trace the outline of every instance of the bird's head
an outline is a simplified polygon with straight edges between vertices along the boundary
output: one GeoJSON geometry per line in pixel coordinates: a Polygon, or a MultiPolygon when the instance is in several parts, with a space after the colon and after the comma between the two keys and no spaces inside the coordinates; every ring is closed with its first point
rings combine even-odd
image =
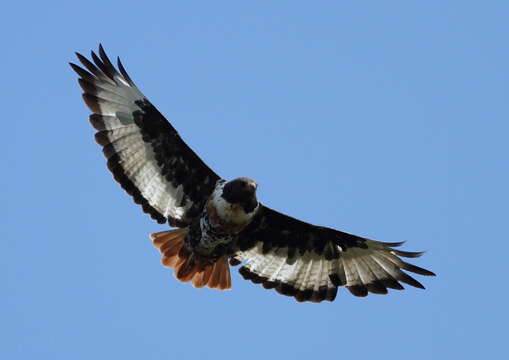
{"type": "Polygon", "coordinates": [[[253,180],[245,177],[241,177],[230,181],[225,184],[221,195],[228,203],[233,204],[237,204],[241,206],[246,214],[248,214],[254,211],[258,205],[258,202],[256,196],[257,183],[253,180]]]}

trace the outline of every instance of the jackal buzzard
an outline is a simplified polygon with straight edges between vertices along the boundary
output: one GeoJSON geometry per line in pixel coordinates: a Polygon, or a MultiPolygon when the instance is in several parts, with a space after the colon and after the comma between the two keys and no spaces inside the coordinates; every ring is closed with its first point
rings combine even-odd
{"type": "Polygon", "coordinates": [[[431,272],[406,262],[399,257],[418,258],[422,253],[396,250],[403,243],[387,243],[371,240],[326,227],[313,225],[282,214],[259,203],[256,197],[257,183],[253,180],[243,177],[228,181],[224,180],[206,165],[185,143],[173,127],[135,85],[118,59],[118,71],[110,61],[100,45],[98,54],[91,52],[92,63],[79,53],[77,56],[83,67],[70,64],[80,77],[78,81],[84,92],[83,99],[93,113],[90,117],[91,124],[98,131],[94,137],[103,148],[108,167],[117,181],[149,215],[159,223],[167,223],[177,229],[151,234],[154,244],[161,251],[163,265],[174,268],[176,278],[184,282],[192,282],[194,286],[227,289],[231,287],[230,266],[243,264],[239,271],[244,278],[302,301],[318,302],[335,300],[338,287],[345,286],[354,296],[365,296],[369,293],[386,294],[388,288],[402,290],[401,282],[420,288],[425,287],[402,270],[424,275],[435,275],[431,272]]]}

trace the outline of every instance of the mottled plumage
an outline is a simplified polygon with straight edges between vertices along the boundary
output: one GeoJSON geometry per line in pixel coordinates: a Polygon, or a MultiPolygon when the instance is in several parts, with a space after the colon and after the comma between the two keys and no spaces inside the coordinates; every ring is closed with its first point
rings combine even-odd
{"type": "Polygon", "coordinates": [[[243,264],[239,271],[244,278],[285,295],[292,296],[298,301],[318,302],[335,300],[338,287],[345,286],[354,296],[365,296],[369,293],[386,294],[389,289],[404,289],[400,282],[424,289],[422,284],[403,271],[424,275],[435,275],[429,271],[403,261],[400,257],[415,258],[423,254],[396,250],[403,243],[385,243],[371,240],[330,228],[309,224],[280,213],[259,203],[256,197],[257,182],[244,177],[228,181],[221,178],[204,163],[184,142],[174,128],[138,89],[118,59],[118,71],[112,64],[100,45],[98,55],[91,53],[92,62],[77,53],[83,68],[74,64],[70,64],[80,77],[78,81],[84,92],[83,99],[93,113],[90,117],[91,124],[97,131],[96,140],[103,148],[108,167],[117,181],[150,216],[160,223],[168,222],[175,229],[152,234],[153,243],[161,252],[163,265],[174,268],[175,276],[183,282],[192,282],[195,287],[205,286],[223,290],[232,287],[229,266],[243,264]]]}

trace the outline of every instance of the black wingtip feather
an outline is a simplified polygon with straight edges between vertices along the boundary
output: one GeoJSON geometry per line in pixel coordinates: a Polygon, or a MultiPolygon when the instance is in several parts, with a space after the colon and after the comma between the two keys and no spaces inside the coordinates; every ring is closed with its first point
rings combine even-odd
{"type": "Polygon", "coordinates": [[[81,78],[77,80],[79,81],[78,82],[83,91],[90,94],[97,94],[97,87],[91,82],[86,79],[81,78]]]}
{"type": "MultiPolygon", "coordinates": [[[[99,48],[99,54],[101,57],[102,58],[103,58],[103,54],[105,58],[107,58],[106,53],[104,50],[102,43],[99,43],[98,50],[99,48]]],[[[103,60],[104,62],[104,59],[103,60]]]]}
{"type": "Polygon", "coordinates": [[[266,281],[261,285],[266,289],[273,289],[277,287],[278,285],[278,283],[274,281],[266,281]]]}
{"type": "Polygon", "coordinates": [[[313,294],[310,300],[311,302],[318,303],[324,301],[327,293],[327,287],[321,287],[317,290],[319,291],[313,291],[313,294]]]}
{"type": "Polygon", "coordinates": [[[402,262],[401,267],[402,269],[415,273],[426,276],[436,276],[436,274],[428,270],[411,264],[404,262],[402,262]]]}
{"type": "Polygon", "coordinates": [[[109,138],[108,137],[108,131],[100,131],[95,134],[95,139],[98,144],[102,146],[105,146],[109,144],[110,142],[109,138]]]}
{"type": "Polygon", "coordinates": [[[346,284],[346,282],[341,280],[340,276],[336,273],[334,273],[329,275],[329,278],[334,286],[339,287],[337,286],[342,286],[346,284]]]}
{"type": "Polygon", "coordinates": [[[69,64],[74,71],[82,78],[87,80],[92,81],[94,80],[94,76],[90,73],[79,66],[71,62],[69,62],[69,64]]]}
{"type": "Polygon", "coordinates": [[[97,97],[93,95],[87,93],[81,94],[84,101],[91,111],[95,113],[99,113],[101,112],[99,102],[97,97]]]}
{"type": "Polygon", "coordinates": [[[414,252],[404,251],[393,249],[391,249],[391,252],[399,256],[410,258],[416,258],[420,257],[425,253],[424,251],[420,252],[414,252]]]}
{"type": "Polygon", "coordinates": [[[301,302],[310,301],[313,295],[313,290],[309,289],[305,289],[307,290],[302,290],[297,292],[295,296],[295,299],[299,302],[301,302]]]}
{"type": "Polygon", "coordinates": [[[103,63],[109,77],[113,80],[114,80],[115,76],[119,75],[117,71],[104,50],[102,44],[99,44],[99,56],[102,62],[103,63]]]}
{"type": "Polygon", "coordinates": [[[293,296],[297,294],[298,290],[294,288],[290,285],[282,282],[279,282],[278,286],[274,289],[279,293],[283,295],[292,296],[293,296]]]}
{"type": "Polygon", "coordinates": [[[330,301],[334,301],[337,295],[338,289],[338,287],[328,288],[327,294],[325,300],[330,301]]]}
{"type": "Polygon", "coordinates": [[[96,66],[85,57],[79,53],[77,52],[75,53],[79,61],[85,66],[87,70],[91,72],[95,77],[100,78],[104,78],[105,76],[96,66]]]}
{"type": "Polygon", "coordinates": [[[124,78],[131,86],[135,86],[135,84],[130,77],[126,71],[119,57],[117,57],[117,66],[120,72],[124,78]]]}
{"type": "Polygon", "coordinates": [[[97,130],[101,131],[106,130],[106,125],[103,119],[102,115],[96,114],[91,114],[89,117],[89,121],[93,127],[97,130]]]}
{"type": "Polygon", "coordinates": [[[403,241],[401,242],[379,242],[382,244],[388,247],[398,247],[403,245],[407,241],[403,241]]]}
{"type": "Polygon", "coordinates": [[[347,286],[347,288],[352,294],[353,295],[359,297],[366,297],[368,294],[368,290],[366,286],[364,285],[353,285],[351,286],[347,286]]]}
{"type": "Polygon", "coordinates": [[[244,266],[243,266],[238,270],[241,276],[246,280],[250,280],[250,276],[251,272],[244,266]]]}
{"type": "Polygon", "coordinates": [[[101,44],[99,46],[99,55],[103,63],[110,69],[116,72],[116,70],[103,48],[101,44]]]}
{"type": "Polygon", "coordinates": [[[404,290],[404,288],[399,282],[392,278],[386,278],[380,280],[383,285],[387,288],[393,289],[396,290],[404,290]]]}
{"type": "Polygon", "coordinates": [[[366,285],[367,289],[370,293],[379,294],[386,294],[388,293],[387,289],[382,282],[377,280],[378,281],[375,281],[366,285]]]}
{"type": "Polygon", "coordinates": [[[106,66],[96,54],[94,51],[91,51],[91,56],[95,64],[101,71],[109,80],[114,81],[114,71],[106,66]]]}
{"type": "Polygon", "coordinates": [[[412,277],[405,273],[401,271],[400,271],[399,275],[397,280],[398,280],[412,286],[417,287],[415,288],[425,289],[425,287],[419,282],[412,277]]]}

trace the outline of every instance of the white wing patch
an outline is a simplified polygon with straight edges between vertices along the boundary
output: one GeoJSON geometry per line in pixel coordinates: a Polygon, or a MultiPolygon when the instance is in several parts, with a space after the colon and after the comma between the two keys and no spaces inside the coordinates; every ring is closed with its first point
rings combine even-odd
{"type": "Polygon", "coordinates": [[[96,141],[104,146],[104,152],[108,160],[108,165],[116,178],[144,209],[160,222],[170,219],[176,224],[187,222],[186,213],[195,203],[185,194],[182,182],[186,181],[185,174],[195,174],[200,171],[201,177],[195,179],[197,190],[193,193],[195,197],[208,196],[206,192],[214,184],[201,185],[200,181],[210,182],[211,177],[217,177],[181,140],[176,132],[156,110],[151,115],[157,118],[142,118],[152,132],[162,137],[162,142],[157,146],[167,146],[164,161],[173,166],[178,167],[179,180],[175,181],[173,172],[171,181],[164,175],[161,163],[157,161],[153,144],[145,138],[140,126],[135,121],[136,112],[143,117],[146,109],[139,106],[140,101],[146,105],[146,99],[134,84],[119,62],[120,73],[114,68],[101,47],[99,49],[100,58],[92,52],[94,64],[81,55],[76,55],[89,72],[74,64],[70,64],[80,76],[79,82],[84,91],[83,98],[93,113],[90,118],[92,125],[100,132],[96,134],[96,141]],[[181,156],[188,158],[196,168],[191,169],[181,156]],[[166,124],[165,130],[158,133],[161,123],[166,124]],[[152,122],[154,127],[150,128],[152,122]]]}
{"type": "Polygon", "coordinates": [[[334,287],[329,277],[329,273],[333,268],[333,261],[326,260],[321,256],[313,252],[305,252],[302,256],[298,256],[295,262],[291,264],[287,262],[288,256],[288,252],[287,248],[279,248],[277,251],[264,254],[262,250],[263,245],[259,243],[253,248],[241,253],[240,258],[246,261],[244,266],[261,277],[265,278],[270,282],[275,282],[280,281],[290,285],[296,289],[302,291],[310,289],[316,291],[325,286],[330,287],[334,287]]]}
{"type": "Polygon", "coordinates": [[[395,250],[390,246],[398,246],[402,244],[389,244],[366,239],[365,247],[351,247],[343,251],[338,247],[339,257],[328,260],[322,255],[312,251],[306,251],[302,254],[296,253],[294,259],[288,259],[288,248],[284,247],[275,249],[263,254],[263,242],[259,242],[252,248],[238,254],[238,260],[245,261],[244,268],[240,270],[242,275],[256,283],[262,283],[265,287],[270,288],[283,284],[290,288],[280,291],[286,295],[295,296],[298,301],[314,301],[331,300],[328,293],[340,286],[346,286],[354,296],[365,296],[369,293],[386,294],[388,288],[400,290],[404,288],[399,281],[421,288],[425,287],[400,269],[404,269],[423,275],[434,275],[432,272],[404,262],[397,256],[418,257],[423,253],[413,253],[395,250]]]}
{"type": "Polygon", "coordinates": [[[110,131],[107,135],[111,142],[116,152],[120,157],[120,162],[126,174],[129,178],[139,190],[143,197],[148,200],[150,205],[165,217],[170,217],[181,219],[185,213],[192,205],[191,201],[186,202],[185,206],[178,206],[184,195],[183,190],[181,185],[175,187],[164,178],[161,173],[161,169],[157,164],[154,153],[150,145],[144,142],[140,133],[130,125],[110,131]],[[119,137],[122,133],[127,135],[119,137]]]}

